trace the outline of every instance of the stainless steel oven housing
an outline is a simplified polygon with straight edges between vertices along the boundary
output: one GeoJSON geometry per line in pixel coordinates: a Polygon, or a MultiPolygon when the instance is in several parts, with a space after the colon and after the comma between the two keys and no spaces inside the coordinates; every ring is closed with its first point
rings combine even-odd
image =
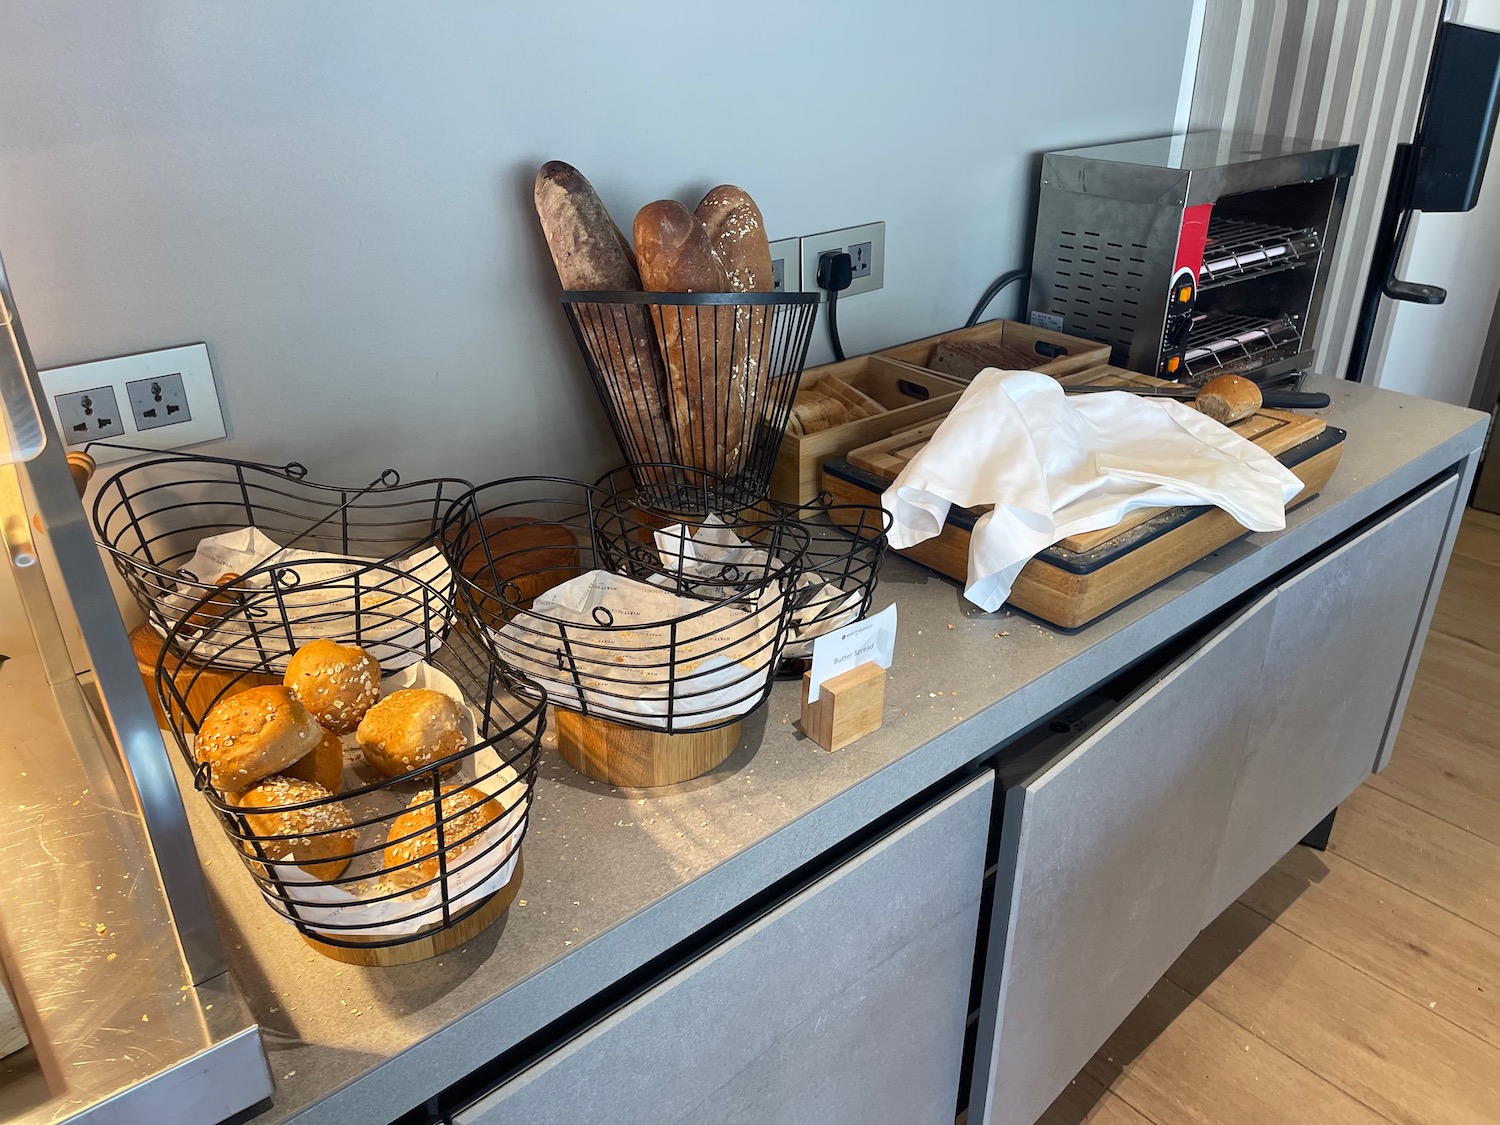
{"type": "Polygon", "coordinates": [[[1115,364],[1192,383],[1228,370],[1264,381],[1309,366],[1330,263],[1357,154],[1357,145],[1207,131],[1046,153],[1043,158],[1029,306],[1032,323],[1111,344],[1115,364]]]}

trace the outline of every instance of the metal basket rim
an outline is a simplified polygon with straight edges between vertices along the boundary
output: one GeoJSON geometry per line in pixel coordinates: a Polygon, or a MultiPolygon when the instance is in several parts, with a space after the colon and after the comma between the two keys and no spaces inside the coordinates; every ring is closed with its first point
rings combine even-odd
{"type": "Polygon", "coordinates": [[[659,305],[674,306],[777,306],[796,307],[817,305],[821,298],[820,292],[734,292],[722,293],[688,292],[684,293],[643,291],[591,291],[563,290],[561,294],[562,303],[566,305],[585,304],[659,305]]]}

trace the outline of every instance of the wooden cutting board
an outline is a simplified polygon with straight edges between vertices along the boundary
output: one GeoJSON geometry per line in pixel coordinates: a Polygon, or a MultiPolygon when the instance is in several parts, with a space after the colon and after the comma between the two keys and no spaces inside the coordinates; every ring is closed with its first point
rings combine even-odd
{"type": "MultiPolygon", "coordinates": [[[[1247,533],[1226,511],[1208,507],[1136,510],[1110,529],[1069,537],[1035,557],[1019,574],[1008,603],[1062,628],[1078,628],[1247,533]]],[[[1325,486],[1341,457],[1344,431],[1329,428],[1321,418],[1287,411],[1263,410],[1231,428],[1292,468],[1306,486],[1289,507],[1309,499],[1325,486]]],[[[850,452],[846,458],[824,463],[823,485],[836,503],[873,503],[931,437],[942,420],[935,420],[850,452]]],[[[901,553],[958,581],[966,581],[970,530],[984,510],[953,509],[942,534],[901,553]]],[[[1098,368],[1060,380],[1093,385],[1120,383],[1160,384],[1161,380],[1118,369],[1098,368]]]]}

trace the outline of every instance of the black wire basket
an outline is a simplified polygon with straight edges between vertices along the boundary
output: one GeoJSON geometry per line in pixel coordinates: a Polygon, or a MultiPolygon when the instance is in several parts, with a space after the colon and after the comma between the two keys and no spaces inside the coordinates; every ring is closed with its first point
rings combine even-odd
{"type": "MultiPolygon", "coordinates": [[[[391,663],[382,662],[382,695],[401,687],[428,687],[462,699],[464,747],[398,777],[386,777],[359,755],[353,735],[344,736],[333,765],[342,792],[282,779],[270,782],[250,812],[244,794],[222,792],[193,750],[196,734],[215,705],[249,688],[279,683],[280,672],[300,641],[294,630],[234,628],[216,633],[186,626],[190,613],[171,629],[156,668],[156,687],[172,734],[200,789],[268,902],[322,953],[359,964],[394,964],[431,955],[467,940],[508,906],[520,884],[520,850],[530,813],[547,699],[540,687],[506,669],[478,630],[454,630],[444,642],[406,631],[393,643],[389,622],[450,621],[460,617],[454,588],[411,583],[408,573],[389,563],[371,563],[356,572],[295,583],[293,590],[322,592],[330,603],[347,602],[351,585],[391,595],[340,640],[367,644],[368,651],[399,649],[391,663]],[[241,668],[227,683],[208,666],[241,668]]],[[[220,593],[231,595],[224,619],[286,620],[284,567],[272,566],[273,574],[249,572],[193,607],[199,613],[220,593]]],[[[285,770],[296,779],[309,776],[297,764],[285,770]]],[[[310,752],[333,754],[327,745],[310,752]]]]}
{"type": "MultiPolygon", "coordinates": [[[[872,602],[893,518],[880,505],[835,504],[826,491],[805,505],[790,505],[767,499],[741,509],[740,515],[753,536],[759,528],[794,522],[808,532],[808,544],[799,561],[781,675],[799,674],[810,654],[813,638],[864,618],[872,602]]],[[[700,520],[721,490],[712,481],[671,466],[644,466],[649,471],[668,468],[680,481],[670,494],[670,505],[662,508],[649,502],[651,495],[633,482],[638,467],[615,469],[598,479],[595,486],[635,503],[655,521],[700,520]]]]}
{"type": "MultiPolygon", "coordinates": [[[[669,734],[706,731],[736,723],[766,700],[794,607],[797,580],[810,537],[801,524],[777,514],[729,513],[721,520],[686,522],[637,502],[633,480],[627,489],[547,477],[522,477],[481,485],[453,505],[442,539],[474,618],[483,626],[502,662],[542,684],[556,707],[610,722],[669,734]],[[731,536],[754,549],[722,552],[715,545],[731,536]]],[[[675,466],[685,480],[695,471],[675,466]]]]}
{"type": "Polygon", "coordinates": [[[826,492],[805,505],[793,507],[767,502],[756,508],[798,521],[809,531],[809,546],[804,555],[787,642],[783,654],[782,675],[799,675],[807,666],[814,638],[861,620],[870,611],[893,520],[880,505],[834,504],[826,492]]]}
{"type": "MultiPolygon", "coordinates": [[[[282,467],[188,453],[148,456],[116,473],[100,486],[92,508],[94,532],[153,628],[164,637],[175,630],[184,639],[203,629],[215,635],[209,646],[247,655],[254,650],[217,634],[224,629],[252,638],[265,633],[265,652],[285,647],[288,624],[305,623],[304,640],[331,635],[321,594],[296,595],[289,584],[316,577],[309,560],[322,556],[323,567],[354,575],[364,563],[401,561],[417,583],[441,583],[447,569],[434,540],[449,505],[470,487],[466,481],[445,477],[406,483],[390,468],[365,486],[330,486],[309,481],[307,468],[296,461],[282,467]],[[253,568],[268,585],[274,575],[282,598],[258,603],[259,614],[225,615],[234,597],[225,583],[253,568]],[[220,565],[227,558],[251,561],[250,567],[220,565]],[[272,616],[272,612],[296,610],[290,618],[272,616]],[[289,568],[269,565],[279,561],[296,563],[289,568]]],[[[442,638],[452,620],[414,619],[407,625],[442,638]]],[[[368,587],[357,582],[346,584],[346,592],[368,587]]],[[[249,589],[238,581],[235,592],[249,589]]]]}
{"type": "Polygon", "coordinates": [[[764,499],[807,355],[817,313],[817,293],[667,293],[571,291],[563,294],[564,308],[616,438],[639,487],[654,502],[670,507],[672,491],[698,482],[691,474],[706,474],[720,491],[709,510],[733,510],[764,499]],[[668,470],[673,465],[686,468],[688,476],[668,470]]]}

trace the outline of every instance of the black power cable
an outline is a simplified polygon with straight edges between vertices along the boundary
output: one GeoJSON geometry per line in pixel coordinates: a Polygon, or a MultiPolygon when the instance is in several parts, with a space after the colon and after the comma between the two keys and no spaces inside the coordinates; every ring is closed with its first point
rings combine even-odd
{"type": "Polygon", "coordinates": [[[977,324],[991,302],[1008,286],[1014,282],[1029,278],[1029,269],[1015,269],[1002,274],[987,288],[965,323],[965,328],[977,324]]]}
{"type": "Polygon", "coordinates": [[[852,282],[852,257],[843,250],[820,254],[816,280],[818,286],[828,292],[828,322],[831,346],[836,361],[843,361],[846,357],[841,344],[837,323],[837,301],[838,293],[848,288],[852,282]]]}

